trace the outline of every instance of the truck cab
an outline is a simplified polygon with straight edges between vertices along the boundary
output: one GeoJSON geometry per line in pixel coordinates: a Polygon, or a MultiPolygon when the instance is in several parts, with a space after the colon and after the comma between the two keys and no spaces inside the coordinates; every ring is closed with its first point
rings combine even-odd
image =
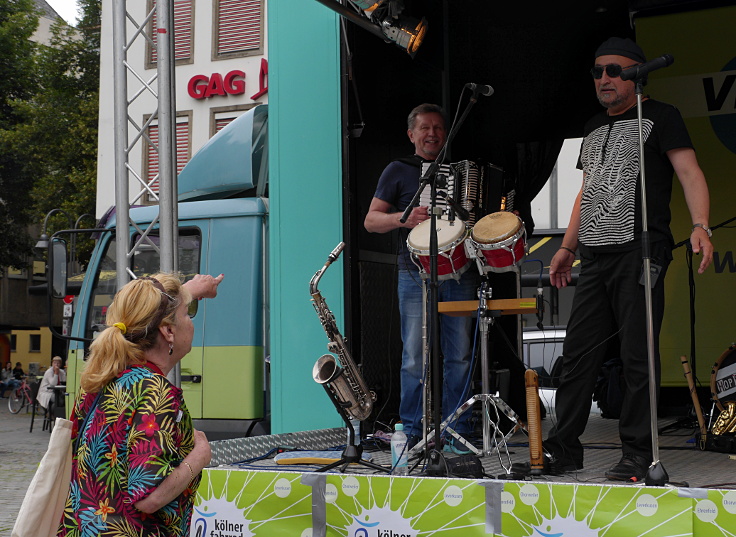
{"type": "MultiPolygon", "coordinates": [[[[213,439],[243,436],[256,432],[266,432],[261,423],[265,416],[265,393],[267,325],[266,284],[266,248],[268,204],[263,186],[267,179],[265,152],[266,106],[261,106],[246,113],[217,134],[192,159],[180,175],[178,213],[178,269],[184,281],[200,273],[226,276],[215,299],[192,302],[190,312],[195,329],[191,352],[181,360],[180,384],[196,427],[213,439]]],[[[158,206],[130,208],[131,225],[120,229],[113,214],[104,225],[106,232],[100,233],[75,301],[69,348],[67,385],[71,403],[75,398],[90,343],[105,326],[106,312],[116,292],[116,237],[123,232],[130,234],[130,244],[140,243],[131,256],[128,268],[137,278],[159,272],[158,206]]]]}

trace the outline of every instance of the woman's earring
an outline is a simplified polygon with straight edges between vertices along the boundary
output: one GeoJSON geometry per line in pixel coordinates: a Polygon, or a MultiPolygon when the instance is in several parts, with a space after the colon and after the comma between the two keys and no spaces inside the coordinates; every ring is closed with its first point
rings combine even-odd
{"type": "Polygon", "coordinates": [[[173,343],[170,343],[169,346],[169,350],[168,354],[171,356],[173,353],[173,343]]]}

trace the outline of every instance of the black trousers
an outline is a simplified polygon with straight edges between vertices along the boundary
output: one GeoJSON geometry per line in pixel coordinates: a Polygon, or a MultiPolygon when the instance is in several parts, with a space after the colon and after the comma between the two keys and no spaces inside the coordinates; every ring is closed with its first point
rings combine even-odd
{"type": "MultiPolygon", "coordinates": [[[[641,248],[621,253],[594,253],[583,245],[580,251],[581,271],[573,300],[571,315],[563,348],[563,362],[560,384],[556,394],[556,423],[544,445],[546,449],[564,462],[583,464],[583,447],[579,439],[586,427],[595,385],[610,339],[620,339],[620,356],[622,360],[625,391],[619,423],[619,431],[623,453],[640,455],[651,460],[651,428],[646,314],[644,288],[640,283],[643,263],[641,248]]],[[[654,243],[652,247],[652,262],[662,267],[652,291],[653,323],[657,391],[660,382],[659,336],[664,309],[664,277],[671,258],[671,251],[667,243],[654,243]]]]}

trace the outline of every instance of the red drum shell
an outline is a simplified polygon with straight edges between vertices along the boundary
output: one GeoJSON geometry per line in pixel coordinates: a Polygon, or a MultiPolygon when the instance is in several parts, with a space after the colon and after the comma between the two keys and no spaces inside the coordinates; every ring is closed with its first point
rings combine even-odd
{"type": "Polygon", "coordinates": [[[497,212],[485,216],[475,225],[471,233],[471,242],[476,251],[483,257],[482,263],[484,271],[497,272],[505,272],[513,269],[524,257],[526,248],[525,229],[522,221],[515,214],[508,212],[497,212]]]}
{"type": "MultiPolygon", "coordinates": [[[[467,230],[463,221],[456,219],[452,223],[443,218],[437,218],[437,225],[438,254],[437,261],[438,281],[450,279],[457,279],[469,268],[469,263],[464,246],[464,242],[467,237],[467,230]]],[[[430,260],[429,244],[431,220],[426,220],[412,229],[407,240],[407,246],[412,256],[412,259],[424,278],[428,278],[430,274],[430,260]]]]}

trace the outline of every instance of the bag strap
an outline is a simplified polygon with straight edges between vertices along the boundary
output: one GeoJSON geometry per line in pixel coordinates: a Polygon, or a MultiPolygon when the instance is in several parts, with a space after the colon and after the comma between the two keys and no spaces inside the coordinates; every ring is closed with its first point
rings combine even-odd
{"type": "Polygon", "coordinates": [[[78,448],[80,437],[83,435],[87,425],[96,408],[101,397],[105,389],[106,388],[102,388],[98,393],[90,409],[86,415],[81,427],[78,431],[77,436],[74,441],[73,453],[76,453],[78,448]]]}

